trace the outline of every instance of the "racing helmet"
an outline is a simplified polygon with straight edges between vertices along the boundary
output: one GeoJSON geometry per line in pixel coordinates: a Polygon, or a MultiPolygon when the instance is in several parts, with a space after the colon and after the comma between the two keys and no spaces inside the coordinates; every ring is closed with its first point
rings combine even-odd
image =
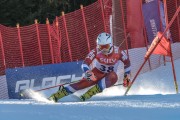
{"type": "Polygon", "coordinates": [[[104,33],[100,33],[97,38],[97,47],[98,51],[102,52],[103,54],[107,55],[111,53],[112,53],[113,49],[112,50],[113,44],[113,43],[111,35],[107,33],[103,32],[104,33]]]}

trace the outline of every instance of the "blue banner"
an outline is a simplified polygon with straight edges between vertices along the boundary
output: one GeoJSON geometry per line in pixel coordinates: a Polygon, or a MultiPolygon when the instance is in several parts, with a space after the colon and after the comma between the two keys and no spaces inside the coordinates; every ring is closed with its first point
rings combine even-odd
{"type": "Polygon", "coordinates": [[[8,90],[9,98],[12,99],[20,99],[19,92],[22,90],[30,88],[36,90],[37,90],[60,84],[61,84],[74,81],[79,80],[81,79],[83,75],[83,70],[82,72],[81,67],[82,61],[78,62],[73,62],[57,64],[51,64],[39,66],[26,67],[22,68],[6,69],[6,75],[8,90]]]}
{"type": "Polygon", "coordinates": [[[146,3],[143,4],[142,8],[143,12],[142,10],[143,13],[145,26],[146,28],[148,40],[149,43],[151,43],[154,38],[155,37],[156,37],[158,31],[162,31],[160,29],[160,14],[158,6],[158,0],[151,0],[150,2],[146,3]]]}

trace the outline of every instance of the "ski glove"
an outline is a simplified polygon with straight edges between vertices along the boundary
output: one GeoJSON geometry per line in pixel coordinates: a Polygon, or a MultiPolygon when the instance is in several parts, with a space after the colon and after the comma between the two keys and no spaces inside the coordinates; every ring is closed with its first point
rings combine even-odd
{"type": "Polygon", "coordinates": [[[127,87],[131,85],[130,74],[124,74],[123,85],[125,87],[127,87]]]}
{"type": "Polygon", "coordinates": [[[96,77],[92,71],[91,70],[87,70],[85,73],[84,79],[85,78],[89,81],[96,81],[96,77]]]}

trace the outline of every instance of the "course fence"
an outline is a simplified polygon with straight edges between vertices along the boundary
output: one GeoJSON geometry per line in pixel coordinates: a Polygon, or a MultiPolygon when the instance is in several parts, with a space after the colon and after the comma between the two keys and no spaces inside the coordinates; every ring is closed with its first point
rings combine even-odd
{"type": "MultiPolygon", "coordinates": [[[[118,46],[120,45],[124,49],[128,49],[140,47],[145,47],[150,44],[143,41],[147,41],[146,32],[144,24],[142,23],[142,19],[137,23],[132,23],[135,25],[139,25],[142,27],[136,31],[132,31],[131,27],[132,21],[129,21],[129,13],[132,8],[131,2],[133,3],[134,0],[130,0],[126,1],[122,0],[100,0],[90,5],[85,7],[81,6],[81,9],[75,11],[67,14],[62,13],[62,16],[56,18],[52,24],[49,23],[48,19],[46,20],[46,24],[39,24],[36,19],[34,24],[27,26],[21,26],[17,23],[17,27],[7,27],[0,24],[0,75],[5,75],[5,68],[12,68],[28,66],[32,66],[55,63],[69,62],[74,61],[83,60],[84,58],[90,50],[96,47],[96,38],[98,34],[105,31],[113,34],[114,43],[118,46]],[[115,17],[115,19],[112,18],[115,17]]],[[[165,5],[165,10],[167,10],[168,21],[170,21],[175,12],[179,5],[180,1],[178,0],[172,0],[168,1],[164,0],[163,2],[166,6],[165,5]]],[[[180,42],[180,14],[176,19],[173,24],[170,28],[171,33],[173,42],[180,42]]],[[[133,20],[138,20],[138,18],[142,18],[142,14],[140,14],[133,20]]],[[[145,2],[140,0],[140,1],[141,5],[145,2]]],[[[136,9],[137,11],[140,9],[136,9]]]]}

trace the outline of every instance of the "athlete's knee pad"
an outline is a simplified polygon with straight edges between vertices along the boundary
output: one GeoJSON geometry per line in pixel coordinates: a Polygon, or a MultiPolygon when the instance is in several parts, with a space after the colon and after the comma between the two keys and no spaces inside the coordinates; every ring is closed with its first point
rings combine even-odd
{"type": "Polygon", "coordinates": [[[117,74],[115,72],[112,72],[108,73],[106,77],[111,83],[111,85],[113,85],[117,82],[118,78],[117,74]]]}

